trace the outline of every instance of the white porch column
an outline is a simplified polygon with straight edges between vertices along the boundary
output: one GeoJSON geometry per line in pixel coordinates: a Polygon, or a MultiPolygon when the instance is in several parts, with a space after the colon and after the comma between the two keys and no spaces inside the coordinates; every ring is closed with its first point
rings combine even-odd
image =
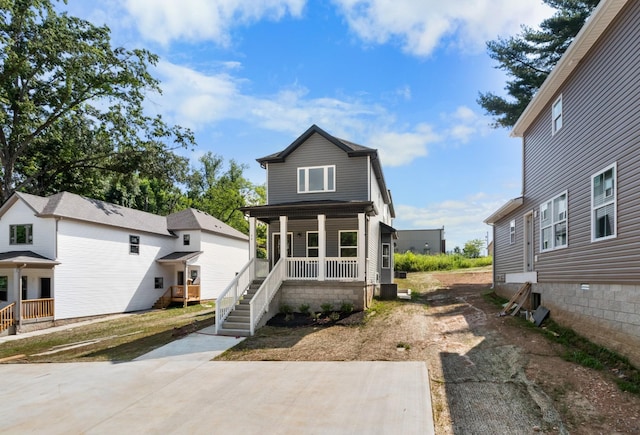
{"type": "Polygon", "coordinates": [[[256,258],[257,241],[256,240],[256,217],[249,217],[249,259],[250,261],[256,258]]]}
{"type": "Polygon", "coordinates": [[[286,260],[287,254],[288,235],[287,232],[287,216],[280,216],[280,258],[285,258],[286,260]]]}
{"type": "Polygon", "coordinates": [[[358,279],[364,281],[365,277],[366,259],[367,256],[366,247],[367,246],[365,238],[366,230],[365,232],[366,222],[365,213],[358,213],[358,242],[358,279]]]}
{"type": "Polygon", "coordinates": [[[318,222],[318,281],[324,281],[326,273],[325,268],[326,260],[325,262],[326,254],[326,230],[325,226],[326,220],[326,216],[321,214],[317,216],[318,222]]]}
{"type": "Polygon", "coordinates": [[[189,275],[188,266],[188,262],[184,260],[184,289],[183,293],[184,299],[183,304],[183,308],[186,308],[188,305],[188,284],[190,279],[189,275]]]}
{"type": "Polygon", "coordinates": [[[13,271],[13,291],[15,298],[16,304],[15,317],[18,322],[18,330],[20,330],[22,326],[22,303],[21,280],[21,269],[25,266],[16,266],[13,271]]]}

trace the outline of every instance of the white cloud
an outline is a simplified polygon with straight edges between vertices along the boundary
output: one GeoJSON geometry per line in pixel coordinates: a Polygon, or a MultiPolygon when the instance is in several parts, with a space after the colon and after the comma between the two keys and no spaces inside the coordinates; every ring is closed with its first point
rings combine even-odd
{"type": "Polygon", "coordinates": [[[440,140],[440,136],[434,132],[433,127],[427,124],[420,124],[415,127],[414,131],[401,133],[389,131],[381,132],[374,132],[368,141],[366,142],[367,146],[378,149],[381,160],[387,166],[401,166],[409,163],[415,159],[421,157],[426,157],[428,153],[427,145],[436,142],[440,140]]]}
{"type": "Polygon", "coordinates": [[[400,204],[395,204],[396,215],[400,217],[394,220],[394,227],[401,229],[424,229],[445,228],[445,237],[447,241],[447,250],[452,250],[456,246],[462,248],[467,241],[474,239],[485,239],[488,232],[491,240],[491,228],[482,221],[504,204],[506,200],[482,193],[475,193],[460,199],[453,199],[440,202],[427,204],[422,207],[418,207],[400,204]]]}
{"type": "Polygon", "coordinates": [[[456,144],[465,144],[469,142],[475,137],[488,135],[491,131],[488,119],[483,115],[479,114],[466,106],[459,106],[454,113],[442,115],[442,119],[447,125],[445,134],[447,141],[456,144]]]}
{"type": "Polygon", "coordinates": [[[136,20],[141,34],[147,39],[166,44],[175,39],[190,40],[210,40],[222,45],[228,44],[230,39],[229,33],[234,26],[251,24],[262,19],[278,21],[288,14],[294,17],[300,17],[305,4],[305,0],[264,0],[258,1],[246,0],[125,0],[125,7],[136,20]]]}
{"type": "Polygon", "coordinates": [[[430,0],[334,0],[353,32],[364,41],[381,44],[400,39],[404,51],[419,56],[428,56],[445,40],[463,50],[475,52],[484,50],[485,41],[494,39],[499,35],[508,35],[518,33],[521,24],[536,26],[543,19],[550,15],[551,9],[538,0],[458,0],[452,1],[430,0]]]}

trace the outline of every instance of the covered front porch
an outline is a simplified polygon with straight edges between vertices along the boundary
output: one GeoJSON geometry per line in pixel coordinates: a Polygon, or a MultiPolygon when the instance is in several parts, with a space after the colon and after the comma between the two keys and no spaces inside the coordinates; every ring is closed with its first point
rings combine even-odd
{"type": "Polygon", "coordinates": [[[55,313],[54,299],[52,295],[52,288],[53,268],[60,263],[30,251],[12,251],[10,252],[0,253],[0,300],[5,301],[4,306],[0,306],[0,334],[8,330],[14,333],[24,325],[41,322],[53,321],[55,313]]]}
{"type": "MultiPolygon", "coordinates": [[[[158,300],[154,306],[156,308],[164,308],[173,303],[181,303],[186,307],[189,302],[200,302],[201,298],[200,276],[201,272],[199,265],[195,264],[202,251],[176,251],[157,260],[157,262],[170,269],[170,275],[175,277],[175,284],[169,285],[166,291],[158,300]]],[[[165,283],[158,283],[161,286],[165,283]]]]}
{"type": "Polygon", "coordinates": [[[249,215],[250,259],[256,258],[256,247],[257,222],[260,221],[268,225],[267,236],[267,257],[270,271],[281,258],[285,263],[285,280],[320,281],[356,281],[365,282],[373,277],[367,277],[367,247],[368,217],[376,212],[372,202],[344,202],[328,201],[314,204],[302,203],[285,205],[249,207],[243,210],[249,215]]]}

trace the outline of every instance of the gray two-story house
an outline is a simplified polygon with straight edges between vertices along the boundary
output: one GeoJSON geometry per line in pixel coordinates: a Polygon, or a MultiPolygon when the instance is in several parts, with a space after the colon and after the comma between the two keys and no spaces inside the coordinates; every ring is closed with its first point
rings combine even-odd
{"type": "Polygon", "coordinates": [[[296,310],[302,305],[308,305],[312,311],[320,311],[322,304],[330,304],[337,310],[345,303],[357,310],[366,309],[381,286],[393,285],[393,239],[396,233],[391,224],[395,216],[391,195],[386,185],[377,151],[333,136],[314,124],[285,149],[257,160],[267,173],[267,205],[243,208],[250,222],[250,263],[238,277],[238,283],[223,297],[218,300],[220,325],[219,332],[249,329],[251,333],[284,304],[296,310]],[[268,259],[262,262],[256,258],[256,228],[259,223],[268,225],[267,242],[268,259]],[[244,292],[252,281],[256,290],[244,292]],[[267,275],[264,281],[257,278],[267,275]]]}
{"type": "Polygon", "coordinates": [[[526,282],[532,283],[532,308],[541,304],[550,309],[551,317],[593,340],[626,355],[640,365],[640,25],[640,2],[627,0],[602,0],[515,125],[512,134],[523,139],[523,187],[521,196],[511,200],[485,221],[493,226],[494,252],[494,286],[500,292],[510,296],[526,282]]]}

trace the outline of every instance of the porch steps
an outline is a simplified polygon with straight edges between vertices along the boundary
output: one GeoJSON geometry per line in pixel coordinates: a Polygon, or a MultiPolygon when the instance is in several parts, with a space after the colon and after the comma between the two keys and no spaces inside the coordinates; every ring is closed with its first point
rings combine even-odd
{"type": "Polygon", "coordinates": [[[240,301],[236,305],[231,313],[227,317],[218,331],[218,335],[233,336],[250,336],[250,302],[257,291],[265,279],[257,279],[251,283],[240,301]]]}

